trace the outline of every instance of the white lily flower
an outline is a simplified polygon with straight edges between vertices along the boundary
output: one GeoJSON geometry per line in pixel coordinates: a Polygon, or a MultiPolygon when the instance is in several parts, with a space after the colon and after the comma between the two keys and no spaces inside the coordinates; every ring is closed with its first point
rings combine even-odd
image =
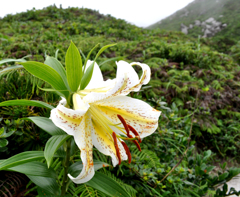
{"type": "MultiPolygon", "coordinates": [[[[120,164],[122,160],[129,160],[131,163],[131,155],[127,146],[123,140],[131,140],[141,149],[137,141],[141,142],[141,139],[153,133],[158,128],[158,119],[161,113],[153,108],[148,104],[140,100],[125,96],[132,91],[139,91],[143,84],[147,84],[150,80],[150,69],[148,65],[139,63],[128,63],[120,60],[117,64],[117,72],[116,79],[104,81],[101,71],[96,62],[94,65],[93,75],[91,81],[85,89],[78,92],[73,95],[73,101],[74,109],[70,109],[66,107],[67,103],[64,97],[57,107],[51,111],[51,118],[54,124],[63,130],[68,134],[73,136],[75,141],[81,152],[81,157],[83,164],[83,171],[75,178],[70,175],[68,176],[77,184],[89,181],[94,175],[94,169],[92,151],[93,145],[102,153],[106,155],[111,156],[112,160],[113,166],[120,164]],[[142,68],[143,73],[140,79],[133,68],[136,64],[142,68]]],[[[91,65],[92,61],[87,61],[87,68],[91,65]]]]}

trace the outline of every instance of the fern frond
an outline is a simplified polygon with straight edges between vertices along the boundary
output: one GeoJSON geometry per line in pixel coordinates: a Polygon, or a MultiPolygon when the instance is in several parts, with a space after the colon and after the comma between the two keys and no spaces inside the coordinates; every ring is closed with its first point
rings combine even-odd
{"type": "Polygon", "coordinates": [[[135,154],[141,159],[139,160],[144,160],[148,161],[147,165],[151,168],[152,167],[157,167],[157,163],[159,163],[159,159],[157,155],[153,151],[144,149],[140,152],[139,153],[138,149],[136,149],[132,152],[135,154]]]}
{"type": "Polygon", "coordinates": [[[97,160],[107,163],[109,163],[109,162],[108,159],[109,161],[108,157],[98,151],[93,151],[94,158],[97,160]]]}
{"type": "Polygon", "coordinates": [[[71,190],[72,195],[76,196],[85,197],[107,197],[107,195],[102,192],[95,189],[85,184],[79,184],[81,185],[77,185],[77,187],[71,186],[71,188],[72,192],[71,190]]]}
{"type": "Polygon", "coordinates": [[[120,179],[119,179],[109,171],[105,170],[104,172],[102,169],[102,173],[103,173],[114,180],[118,183],[129,193],[131,197],[136,197],[136,194],[137,192],[132,186],[125,183],[120,179]]]}

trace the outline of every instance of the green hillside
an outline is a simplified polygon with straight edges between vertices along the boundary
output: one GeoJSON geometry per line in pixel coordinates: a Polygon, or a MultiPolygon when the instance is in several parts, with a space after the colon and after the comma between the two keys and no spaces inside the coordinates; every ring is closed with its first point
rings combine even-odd
{"type": "MultiPolygon", "coordinates": [[[[83,8],[72,8],[64,9],[50,6],[41,10],[32,10],[14,15],[8,15],[0,20],[0,103],[8,100],[23,99],[43,101],[55,107],[60,100],[59,96],[52,91],[43,91],[51,86],[31,75],[21,67],[12,69],[18,62],[26,60],[44,62],[47,56],[55,57],[65,67],[65,56],[71,40],[77,46],[83,60],[96,44],[101,43],[90,55],[90,59],[94,59],[99,49],[108,44],[118,43],[103,52],[97,60],[105,79],[116,78],[116,65],[115,61],[124,60],[128,62],[140,62],[148,64],[151,69],[151,81],[138,92],[131,92],[129,96],[135,98],[143,100],[162,112],[159,121],[159,126],[155,133],[144,139],[141,144],[142,152],[138,151],[133,143],[127,143],[132,154],[132,163],[122,162],[121,166],[100,169],[97,178],[115,183],[132,197],[165,196],[178,197],[204,196],[208,193],[215,197],[224,197],[229,192],[217,190],[214,186],[229,180],[240,172],[240,168],[230,168],[234,163],[228,162],[227,166],[221,161],[230,161],[239,162],[240,131],[240,67],[232,56],[213,50],[211,42],[207,40],[203,42],[181,32],[158,29],[143,29],[130,24],[123,20],[117,19],[109,15],[103,15],[96,11],[83,8]],[[213,169],[218,161],[220,170],[216,173],[213,169]]],[[[49,118],[50,110],[39,107],[14,106],[12,107],[0,107],[0,170],[2,159],[6,159],[21,152],[33,150],[42,151],[50,135],[28,120],[20,118],[42,116],[49,118]],[[13,134],[6,138],[6,132],[13,134]]],[[[47,189],[57,184],[62,184],[62,179],[63,170],[61,162],[66,158],[62,152],[67,148],[61,145],[50,169],[56,171],[59,176],[55,176],[51,186],[45,185],[35,187],[31,181],[28,185],[30,196],[42,196],[46,194],[57,196],[54,192],[46,193],[47,189]]],[[[69,181],[68,196],[112,196],[101,189],[102,184],[84,184],[76,185],[69,181]]],[[[93,148],[94,159],[111,165],[111,159],[93,148]]],[[[76,167],[80,160],[78,151],[76,155],[71,155],[70,159],[76,158],[78,162],[72,164],[76,167]]],[[[239,45],[233,48],[234,57],[238,59],[239,45]]],[[[174,30],[178,23],[173,19],[176,23],[170,27],[164,22],[165,28],[174,30]]],[[[201,0],[189,4],[196,9],[201,0]]],[[[5,177],[5,170],[0,172],[0,177],[5,177]]],[[[203,20],[214,16],[210,15],[197,20],[203,20]]],[[[228,23],[226,30],[231,26],[235,28],[234,24],[228,23]]],[[[41,162],[46,166],[46,162],[42,158],[41,162]]],[[[191,20],[183,23],[189,25],[191,20]]],[[[0,188],[0,192],[4,193],[4,189],[0,188]]],[[[184,10],[176,13],[183,14],[184,10]]],[[[25,187],[28,183],[22,182],[25,187]]],[[[141,69],[135,68],[140,73],[141,69]]],[[[214,17],[218,15],[217,10],[214,17]]],[[[214,2],[209,0],[209,4],[214,2]]],[[[224,20],[224,17],[218,19],[224,20]]]]}
{"type": "Polygon", "coordinates": [[[207,19],[214,18],[215,24],[219,23],[219,30],[214,33],[207,36],[214,37],[212,44],[217,49],[224,52],[230,52],[230,46],[234,45],[240,38],[240,11],[239,9],[240,5],[240,1],[236,0],[195,0],[187,6],[168,17],[148,27],[148,28],[152,29],[157,28],[176,31],[182,31],[181,24],[188,27],[188,35],[195,37],[198,37],[198,35],[204,36],[204,32],[206,31],[206,25],[212,25],[210,19],[210,22],[206,21],[207,19]],[[197,25],[197,23],[202,23],[201,25],[197,25]],[[203,21],[205,23],[203,26],[203,21]]]}

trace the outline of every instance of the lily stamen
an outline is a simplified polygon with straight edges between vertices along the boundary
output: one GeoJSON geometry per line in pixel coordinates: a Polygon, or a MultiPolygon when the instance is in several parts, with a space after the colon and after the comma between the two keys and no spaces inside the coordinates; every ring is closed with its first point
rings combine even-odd
{"type": "Polygon", "coordinates": [[[141,152],[141,148],[137,140],[132,141],[134,142],[134,143],[137,147],[140,152],[141,152]]]}
{"type": "Polygon", "coordinates": [[[128,162],[130,165],[131,161],[131,154],[127,145],[125,142],[121,141],[122,144],[128,157],[128,162]]]}
{"type": "Polygon", "coordinates": [[[116,133],[114,132],[113,131],[112,135],[114,142],[114,144],[116,151],[117,156],[119,160],[119,166],[121,163],[121,157],[119,147],[118,148],[116,133]]]}
{"type": "Polygon", "coordinates": [[[128,125],[128,127],[132,132],[138,140],[140,144],[142,141],[138,132],[130,125],[128,125]]]}
{"type": "Polygon", "coordinates": [[[117,116],[122,123],[127,133],[128,136],[129,134],[129,129],[127,124],[125,120],[122,116],[118,114],[117,116]]]}
{"type": "MultiPolygon", "coordinates": [[[[140,152],[141,152],[141,148],[137,140],[133,140],[134,143],[137,147],[140,152]]],[[[128,135],[129,138],[133,138],[133,136],[129,134],[128,135]]]]}

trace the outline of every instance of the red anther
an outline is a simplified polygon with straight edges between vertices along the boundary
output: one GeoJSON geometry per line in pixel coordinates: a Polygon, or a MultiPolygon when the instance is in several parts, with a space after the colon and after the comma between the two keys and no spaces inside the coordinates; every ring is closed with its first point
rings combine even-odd
{"type": "MultiPolygon", "coordinates": [[[[137,140],[133,140],[133,141],[141,153],[141,148],[137,140]]],[[[129,138],[133,138],[133,136],[129,134],[127,135],[129,138]]]]}
{"type": "Polygon", "coordinates": [[[130,125],[128,125],[128,127],[132,132],[138,139],[139,143],[143,142],[142,141],[138,132],[130,125]]]}
{"type": "Polygon", "coordinates": [[[127,133],[128,136],[129,133],[129,129],[127,124],[125,120],[121,115],[117,115],[117,116],[123,125],[127,133]]]}
{"type": "Polygon", "coordinates": [[[121,141],[122,144],[125,150],[128,157],[128,162],[130,165],[131,161],[131,154],[127,145],[125,142],[121,141]]]}
{"type": "Polygon", "coordinates": [[[119,160],[119,166],[121,163],[121,157],[119,147],[118,147],[116,133],[114,132],[113,131],[112,136],[114,140],[114,144],[116,151],[117,156],[119,160]]]}
{"type": "Polygon", "coordinates": [[[137,140],[132,141],[134,142],[140,152],[141,152],[141,148],[138,142],[137,141],[137,140]]]}

